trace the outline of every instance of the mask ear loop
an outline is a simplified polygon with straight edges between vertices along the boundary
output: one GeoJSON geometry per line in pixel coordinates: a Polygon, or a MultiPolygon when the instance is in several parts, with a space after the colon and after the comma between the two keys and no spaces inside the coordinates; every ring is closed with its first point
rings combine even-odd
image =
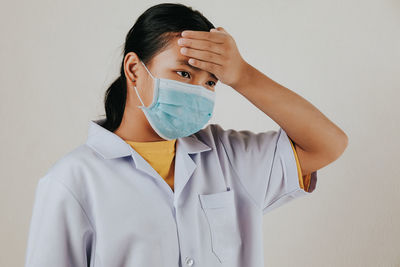
{"type": "Polygon", "coordinates": [[[155,79],[144,63],[141,61],[141,62],[145,68],[146,70],[150,75],[153,79],[155,79]]]}
{"type": "MultiPolygon", "coordinates": [[[[145,107],[145,106],[140,96],[136,87],[135,85],[134,88],[139,99],[142,104],[142,106],[137,106],[140,108],[145,107]]],[[[146,70],[152,78],[153,79],[154,79],[153,75],[151,73],[147,68],[145,64],[141,61],[140,62],[142,63],[146,70]]],[[[134,79],[133,82],[135,81],[134,79]]]]}
{"type": "Polygon", "coordinates": [[[140,108],[144,107],[145,107],[145,106],[140,96],[136,87],[135,85],[134,88],[139,99],[142,104],[142,106],[138,106],[140,105],[136,106],[140,108]]]}

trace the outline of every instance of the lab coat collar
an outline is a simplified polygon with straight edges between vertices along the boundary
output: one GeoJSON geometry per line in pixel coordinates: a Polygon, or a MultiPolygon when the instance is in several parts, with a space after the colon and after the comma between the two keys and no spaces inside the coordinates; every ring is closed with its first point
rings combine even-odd
{"type": "MultiPolygon", "coordinates": [[[[88,135],[86,143],[88,145],[105,159],[110,159],[133,155],[132,154],[132,150],[129,144],[124,141],[121,137],[110,131],[101,126],[105,122],[105,118],[97,120],[90,120],[89,123],[88,135]]],[[[177,139],[177,144],[182,147],[180,148],[184,151],[189,154],[197,153],[205,151],[211,150],[211,147],[201,141],[193,134],[189,136],[180,138],[177,139]]]]}

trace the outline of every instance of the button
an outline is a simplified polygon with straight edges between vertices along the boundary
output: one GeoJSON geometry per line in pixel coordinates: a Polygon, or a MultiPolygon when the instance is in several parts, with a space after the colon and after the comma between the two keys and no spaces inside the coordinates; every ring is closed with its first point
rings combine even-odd
{"type": "Polygon", "coordinates": [[[188,257],[186,257],[186,263],[188,266],[192,266],[194,264],[194,260],[192,258],[188,257]]]}

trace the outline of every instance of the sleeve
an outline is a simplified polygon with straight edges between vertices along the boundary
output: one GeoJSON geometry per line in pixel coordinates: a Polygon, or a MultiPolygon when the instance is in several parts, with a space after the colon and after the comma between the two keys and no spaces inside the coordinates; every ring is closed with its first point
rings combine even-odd
{"type": "MultiPolygon", "coordinates": [[[[296,162],[295,153],[290,140],[285,131],[281,128],[277,131],[271,130],[266,132],[256,133],[246,130],[237,131],[232,129],[225,130],[220,126],[216,124],[218,136],[221,143],[222,143],[232,168],[236,173],[242,185],[247,192],[249,197],[262,210],[263,215],[268,212],[287,203],[296,198],[310,194],[300,185],[305,182],[299,178],[301,174],[301,169],[296,162]]],[[[307,186],[311,185],[310,181],[316,181],[316,171],[309,175],[312,179],[304,178],[307,182],[307,186]]]]}
{"type": "Polygon", "coordinates": [[[90,262],[93,233],[89,220],[81,206],[70,190],[59,181],[48,176],[46,176],[40,179],[36,188],[27,244],[27,248],[25,256],[25,267],[51,267],[56,266],[61,267],[74,266],[78,267],[89,266],[90,262]]]}

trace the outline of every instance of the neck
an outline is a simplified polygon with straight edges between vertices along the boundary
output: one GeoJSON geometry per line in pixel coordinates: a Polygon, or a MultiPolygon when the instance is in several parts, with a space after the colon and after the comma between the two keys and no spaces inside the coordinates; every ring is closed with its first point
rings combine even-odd
{"type": "Polygon", "coordinates": [[[113,132],[124,140],[132,141],[137,142],[144,142],[165,141],[165,139],[161,138],[154,130],[149,123],[142,110],[137,106],[142,104],[135,98],[130,96],[133,89],[132,90],[128,90],[127,99],[123,116],[120,126],[113,132]]]}

